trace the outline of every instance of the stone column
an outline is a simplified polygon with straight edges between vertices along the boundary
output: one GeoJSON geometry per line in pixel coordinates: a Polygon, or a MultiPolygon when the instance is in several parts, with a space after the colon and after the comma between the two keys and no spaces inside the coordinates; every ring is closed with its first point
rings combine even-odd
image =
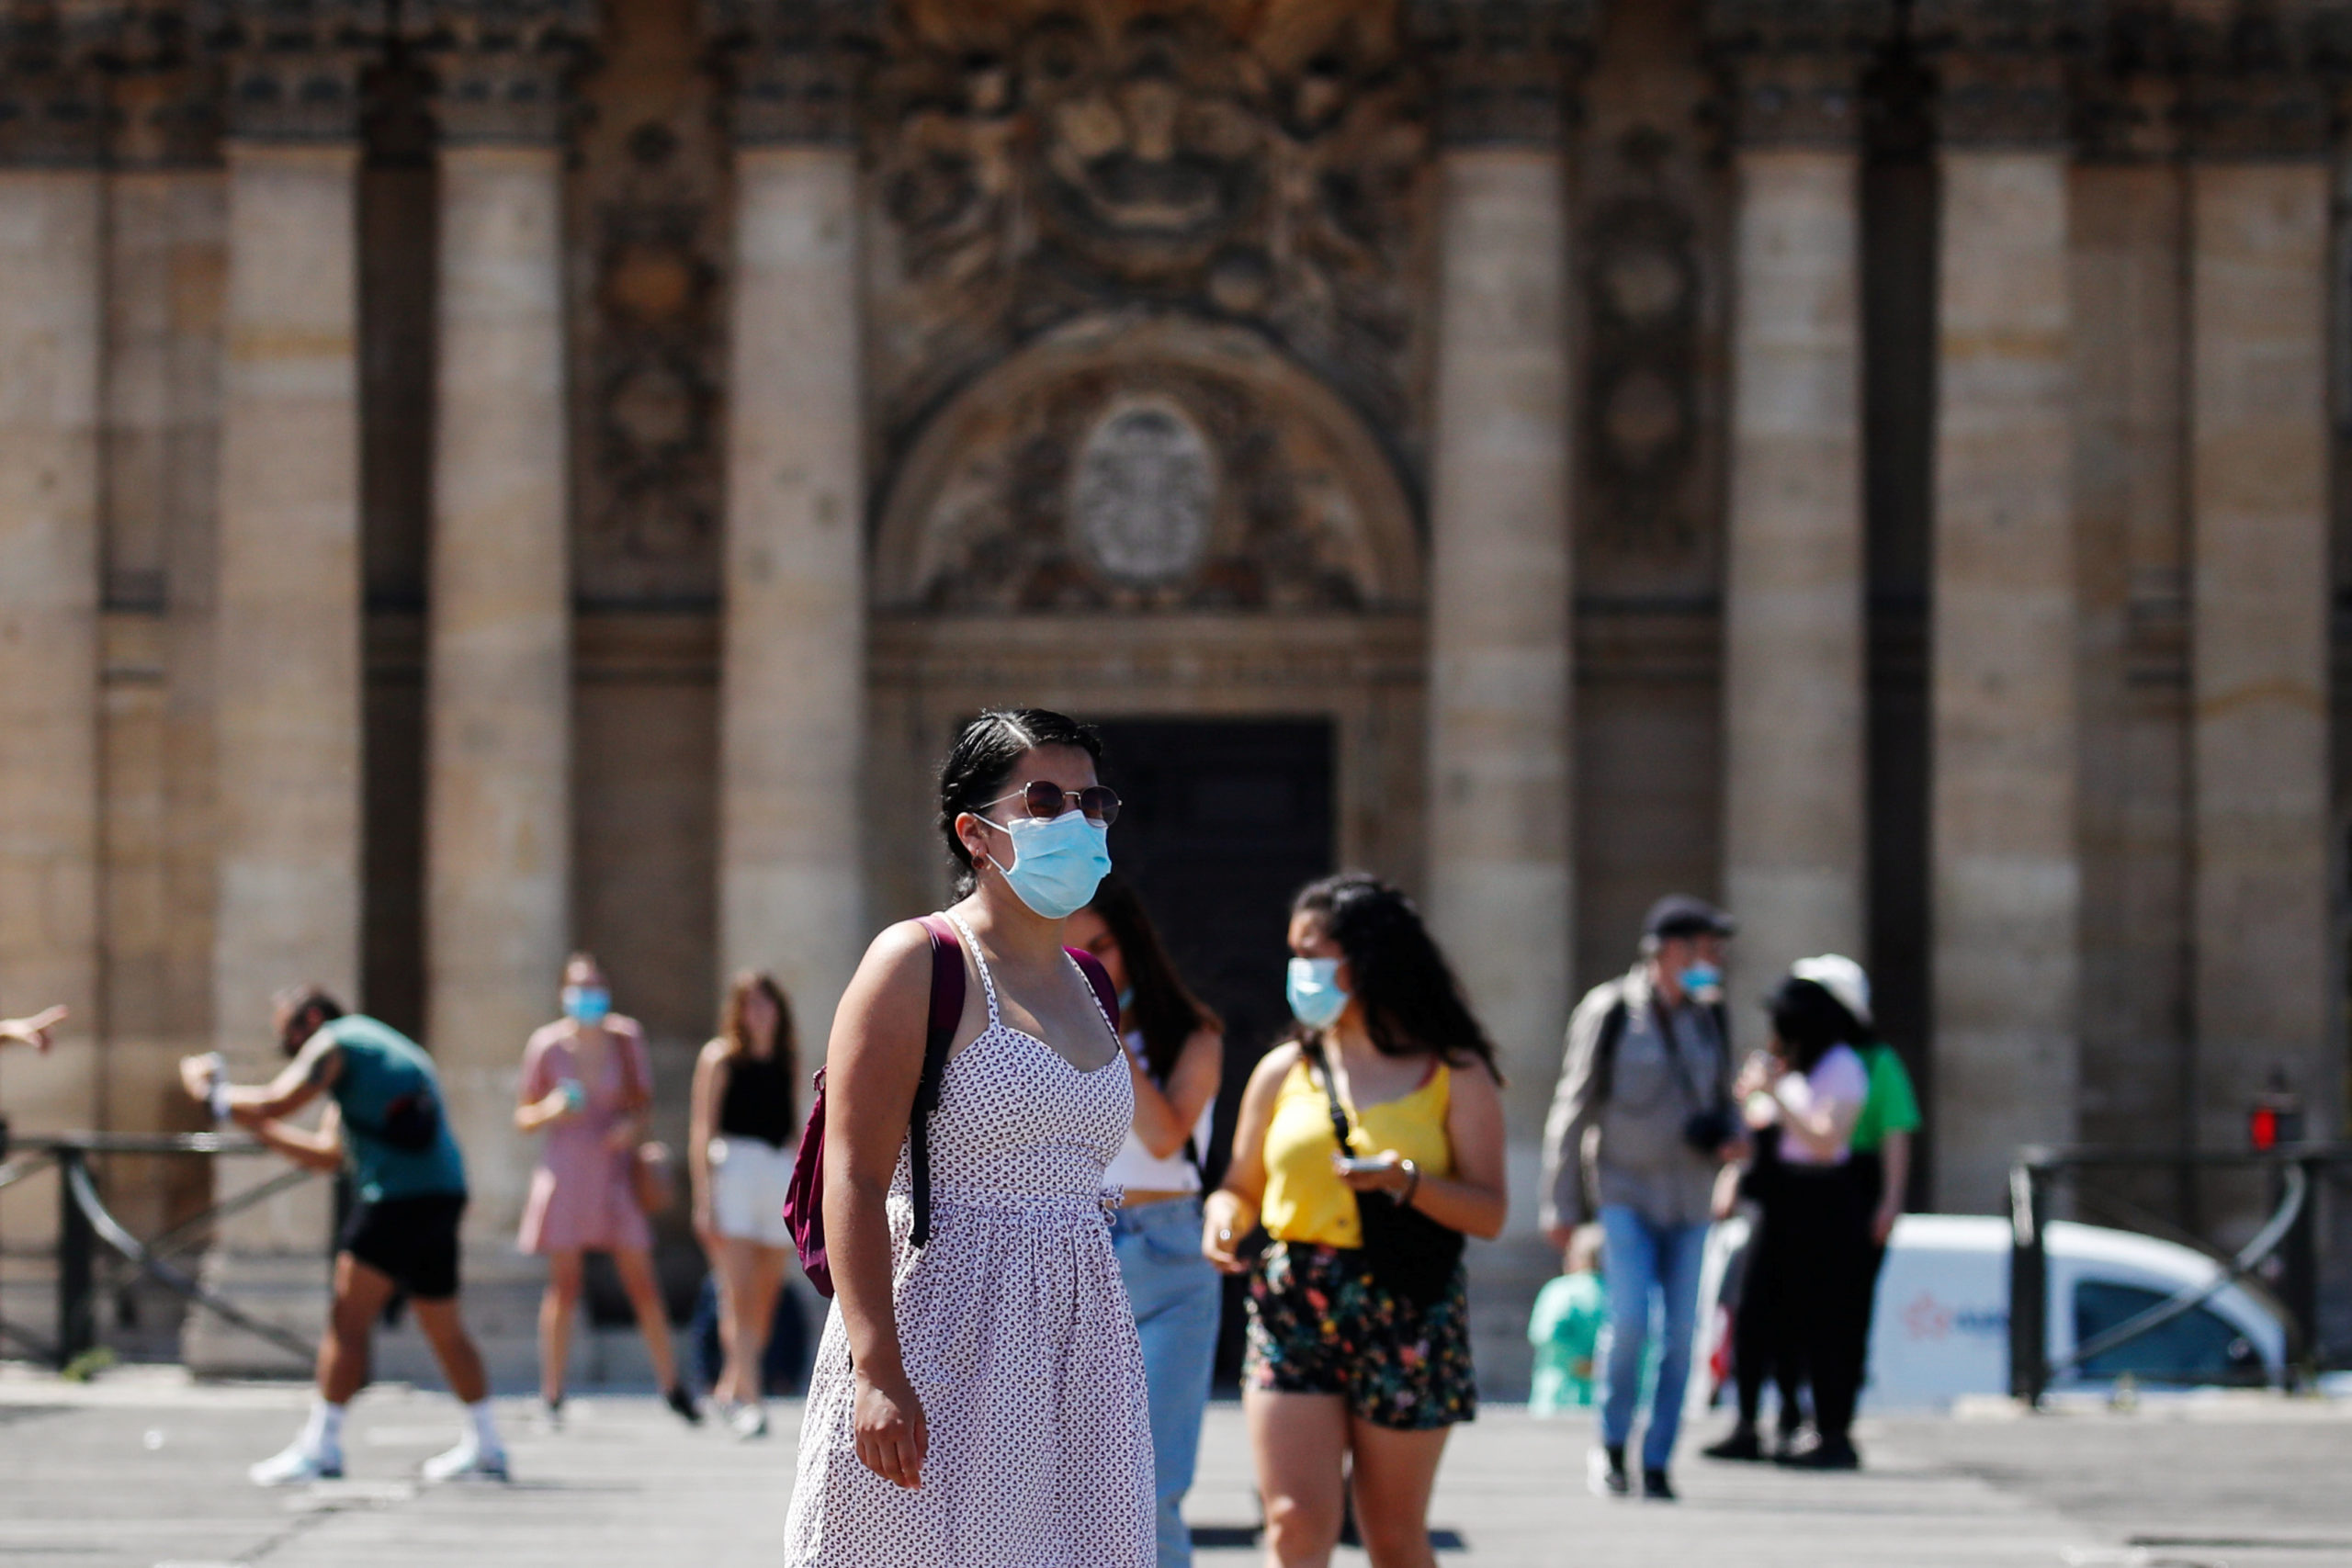
{"type": "Polygon", "coordinates": [[[852,118],[859,61],[870,24],[859,8],[794,4],[752,11],[714,5],[714,30],[735,44],[736,233],[731,323],[721,725],[719,896],[723,965],[774,971],[793,999],[806,1061],[821,1055],[837,1000],[868,940],[858,811],[866,727],[863,318],[856,158],[852,118]]]}
{"type": "Polygon", "coordinates": [[[1473,3],[1443,9],[1454,31],[1442,39],[1439,297],[1431,489],[1427,866],[1429,914],[1507,1067],[1514,1152],[1532,1156],[1557,1065],[1569,1002],[1572,894],[1570,788],[1572,489],[1568,340],[1569,233],[1562,122],[1569,67],[1559,38],[1514,34],[1503,8],[1473,3]]]}
{"type": "Polygon", "coordinates": [[[1966,31],[1983,13],[1973,4],[1943,4],[1963,34],[1940,63],[1943,82],[1931,682],[1933,783],[1931,786],[1934,1199],[1939,1209],[1983,1212],[2004,1201],[2007,1169],[2019,1145],[2071,1135],[2076,1076],[2079,875],[2075,822],[2075,644],[2068,367],[2070,318],[2064,104],[2056,40],[2038,38],[2018,53],[1985,53],[1966,31]]]}
{"type": "Polygon", "coordinates": [[[2342,1125],[2342,1033],[2333,996],[2342,976],[2331,956],[2329,716],[2329,435],[2326,378],[2330,189],[2324,151],[2328,106],[2309,79],[2245,77],[2214,71],[2196,84],[2198,145],[2189,167],[2191,613],[2196,1087],[2204,1144],[2238,1147],[2249,1102],[2276,1077],[2302,1097],[2309,1135],[2328,1138],[2342,1125]]]}
{"type": "MultiPolygon", "coordinates": [[[[318,12],[309,40],[288,30],[279,14],[239,11],[254,25],[232,62],[227,100],[234,114],[227,144],[229,252],[217,584],[218,900],[213,970],[217,1043],[240,1078],[259,1078],[280,1064],[269,1029],[271,992],[292,982],[317,981],[358,1006],[361,880],[361,639],[356,233],[359,57],[344,35],[369,19],[318,12]]],[[[237,1218],[208,1258],[208,1276],[224,1292],[303,1335],[316,1330],[324,1300],[327,1207],[319,1183],[237,1218]]],[[[192,1313],[185,1349],[192,1367],[207,1372],[286,1366],[283,1354],[192,1313]]],[[[220,1168],[218,1197],[274,1173],[265,1161],[233,1161],[220,1168]]]]}
{"type": "Polygon", "coordinates": [[[440,149],[434,516],[428,614],[426,885],[427,1044],[435,1054],[469,1171],[469,1239],[503,1258],[510,1252],[531,1168],[530,1151],[510,1124],[520,1052],[530,1031],[551,1016],[569,934],[571,700],[568,469],[560,108],[567,17],[552,6],[523,16],[524,26],[484,43],[473,6],[448,3],[416,16],[435,76],[440,149]]]}
{"type": "MultiPolygon", "coordinates": [[[[74,1013],[50,1056],[12,1051],[0,1077],[6,1112],[19,1131],[84,1129],[98,1124],[99,646],[99,457],[96,433],[102,355],[103,189],[96,137],[101,89],[71,39],[51,69],[0,60],[0,90],[22,110],[0,130],[0,1014],[16,1015],[63,1001],[74,1013]]],[[[12,1209],[12,1239],[22,1245],[50,1232],[54,1214],[12,1209]]]]}
{"type": "Polygon", "coordinates": [[[1799,956],[1832,950],[1865,960],[1864,600],[1860,364],[1859,67],[1870,41],[1884,31],[1886,6],[1854,6],[1833,31],[1792,22],[1787,6],[1720,6],[1711,15],[1735,71],[1738,209],[1736,244],[1730,496],[1724,592],[1724,897],[1744,929],[1731,951],[1729,994],[1744,999],[1759,994],[1799,956]]]}

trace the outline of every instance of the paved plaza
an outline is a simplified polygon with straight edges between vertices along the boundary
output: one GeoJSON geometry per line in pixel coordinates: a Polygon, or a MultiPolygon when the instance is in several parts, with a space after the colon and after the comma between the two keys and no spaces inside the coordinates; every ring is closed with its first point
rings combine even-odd
{"type": "MultiPolygon", "coordinates": [[[[1761,1568],[2343,1568],[2352,1557],[2352,1415],[2339,1406],[2232,1400],[2116,1415],[1871,1422],[1862,1429],[1872,1468],[1860,1476],[1815,1476],[1686,1461],[1680,1506],[1600,1503],[1582,1487],[1583,1422],[1538,1423],[1513,1407],[1491,1408],[1450,1451],[1432,1518],[1448,1564],[1761,1568]]],[[[175,1371],[131,1368],[83,1386],[21,1371],[0,1373],[0,1564],[63,1568],[327,1568],[647,1564],[718,1568],[776,1562],[788,1491],[797,1409],[786,1407],[777,1438],[751,1445],[680,1426],[647,1398],[586,1396],[560,1436],[532,1432],[519,1402],[508,1416],[516,1477],[513,1485],[418,1486],[415,1465],[454,1437],[458,1414],[446,1398],[391,1385],[368,1391],[354,1406],[345,1482],[264,1493],[243,1482],[243,1466],[279,1446],[300,1416],[305,1393],[293,1385],[193,1385],[175,1371]]],[[[1213,1408],[1193,1509],[1205,1568],[1256,1561],[1247,1537],[1255,1517],[1238,1407],[1213,1408]]]]}

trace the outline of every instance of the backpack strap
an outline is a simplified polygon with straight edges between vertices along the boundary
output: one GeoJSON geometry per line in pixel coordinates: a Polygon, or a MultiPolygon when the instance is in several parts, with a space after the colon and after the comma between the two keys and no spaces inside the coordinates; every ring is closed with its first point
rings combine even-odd
{"type": "Polygon", "coordinates": [[[1628,1022],[1628,1007],[1621,992],[1602,1018],[1595,1048],[1594,1089],[1591,1102],[1597,1107],[1607,1104],[1613,1093],[1613,1074],[1617,1050],[1628,1022]]]}
{"type": "Polygon", "coordinates": [[[924,1055],[910,1122],[912,1220],[910,1243],[918,1249],[928,1243],[931,1226],[931,1181],[927,1123],[939,1102],[952,1039],[964,1009],[966,979],[961,946],[953,926],[936,915],[921,919],[931,942],[932,977],[924,1055]]]}
{"type": "Polygon", "coordinates": [[[1064,949],[1090,984],[1115,1041],[1119,1038],[1118,1023],[1120,1012],[1116,989],[1101,962],[1091,953],[1082,949],[1071,947],[1064,949]]]}

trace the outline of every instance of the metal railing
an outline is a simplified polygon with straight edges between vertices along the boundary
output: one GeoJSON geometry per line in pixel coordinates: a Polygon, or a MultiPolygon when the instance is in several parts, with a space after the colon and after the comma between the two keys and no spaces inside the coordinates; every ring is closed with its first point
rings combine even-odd
{"type": "Polygon", "coordinates": [[[2039,1405],[2055,1377],[2078,1369],[2188,1314],[2233,1285],[2251,1290],[2278,1311],[2287,1340],[2280,1385],[2290,1389],[2311,1386],[2318,1372],[2320,1278],[2318,1246],[2319,1195],[2331,1170],[2352,1169],[2352,1144],[2312,1142],[2256,1152],[2024,1148],[2011,1170],[2008,1199],[2011,1231],[2008,1327],[2009,1393],[2030,1406],[2039,1405]],[[2143,1228],[2202,1253],[2218,1266],[2211,1280],[2179,1291],[2086,1339],[2054,1362],[2049,1353],[2047,1225],[2060,1187],[2084,1171],[2165,1171],[2183,1179],[2201,1171],[2250,1170],[2268,1175],[2270,1213],[2248,1240],[2233,1251],[2224,1250],[2110,1194],[2099,1201],[2143,1228]]]}
{"type": "Polygon", "coordinates": [[[6,1163],[0,1165],[0,1190],[44,1170],[55,1169],[58,1179],[58,1214],[55,1247],[56,1332],[52,1341],[0,1317],[0,1338],[62,1369],[97,1347],[100,1247],[110,1249],[123,1266],[182,1300],[307,1363],[314,1353],[314,1344],[251,1314],[209,1290],[171,1259],[203,1246],[221,1221],[321,1176],[300,1168],[280,1173],[143,1241],[107,1208],[92,1173],[93,1158],[112,1156],[222,1158],[269,1154],[266,1146],[250,1138],[212,1134],[160,1134],[81,1133],[11,1137],[6,1163]]]}

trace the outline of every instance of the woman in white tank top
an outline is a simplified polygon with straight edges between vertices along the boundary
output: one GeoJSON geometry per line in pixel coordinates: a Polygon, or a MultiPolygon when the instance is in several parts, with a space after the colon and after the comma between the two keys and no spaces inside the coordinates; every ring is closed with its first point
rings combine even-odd
{"type": "Polygon", "coordinates": [[[1105,879],[1091,904],[1066,921],[1065,940],[1101,961],[1120,992],[1122,1031],[1134,1085],[1135,1122],[1103,1180],[1125,1191],[1114,1225],[1114,1244],[1144,1351],[1154,1454],[1158,1568],[1188,1568],[1192,1550],[1181,1506],[1192,1483],[1217,1339],[1222,1297],[1220,1278],[1200,1252],[1202,1174],[1222,1064],[1223,1040],[1219,1019],[1184,988],[1133,890],[1114,874],[1105,879]]]}

